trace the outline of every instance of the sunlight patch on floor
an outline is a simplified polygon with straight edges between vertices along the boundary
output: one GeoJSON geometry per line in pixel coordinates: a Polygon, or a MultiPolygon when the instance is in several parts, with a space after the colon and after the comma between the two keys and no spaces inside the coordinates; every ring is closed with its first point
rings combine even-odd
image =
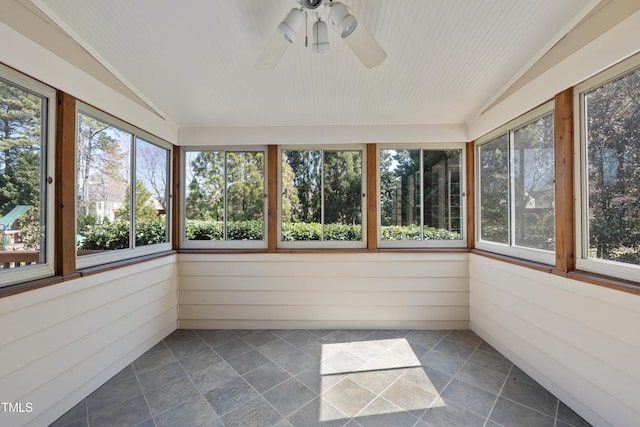
{"type": "Polygon", "coordinates": [[[330,343],[322,345],[320,372],[321,376],[322,394],[318,420],[322,422],[355,417],[368,417],[399,413],[421,413],[429,407],[445,405],[409,342],[405,338],[391,339],[330,343]]]}

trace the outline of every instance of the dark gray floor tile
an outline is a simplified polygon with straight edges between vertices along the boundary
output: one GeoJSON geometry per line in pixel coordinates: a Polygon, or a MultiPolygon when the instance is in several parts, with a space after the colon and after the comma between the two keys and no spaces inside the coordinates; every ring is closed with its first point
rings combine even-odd
{"type": "Polygon", "coordinates": [[[227,359],[237,356],[248,351],[252,350],[252,347],[241,339],[237,339],[237,340],[226,343],[219,346],[214,349],[222,358],[227,359]]]}
{"type": "Polygon", "coordinates": [[[407,330],[393,329],[385,330],[385,332],[396,338],[405,338],[413,332],[415,331],[411,330],[407,330]]]}
{"type": "Polygon", "coordinates": [[[473,352],[475,348],[456,342],[446,338],[437,344],[433,349],[440,352],[444,353],[448,355],[462,360],[466,360],[473,352]]]}
{"type": "Polygon", "coordinates": [[[260,331],[242,337],[244,341],[248,343],[254,347],[259,347],[275,340],[279,338],[269,331],[260,331]]]}
{"type": "Polygon", "coordinates": [[[225,427],[245,427],[249,426],[266,427],[274,426],[283,421],[282,416],[265,400],[261,397],[259,397],[247,402],[221,417],[225,427]]]}
{"type": "Polygon", "coordinates": [[[175,406],[170,409],[163,412],[155,417],[156,422],[158,427],[175,427],[179,426],[200,427],[223,427],[222,423],[218,418],[213,410],[203,397],[198,395],[175,406]]]}
{"type": "Polygon", "coordinates": [[[243,378],[259,392],[262,393],[278,385],[292,377],[292,376],[272,362],[270,362],[244,375],[243,378]]]}
{"type": "Polygon", "coordinates": [[[411,427],[415,425],[418,420],[415,416],[383,398],[378,397],[360,412],[353,420],[360,425],[370,427],[411,427]]]}
{"type": "Polygon", "coordinates": [[[225,362],[221,362],[204,368],[191,374],[190,376],[195,384],[197,386],[201,393],[205,393],[213,389],[238,377],[239,377],[239,374],[225,362]]]}
{"type": "Polygon", "coordinates": [[[275,363],[292,375],[296,375],[312,366],[313,366],[320,362],[320,358],[308,354],[300,350],[296,350],[275,360],[275,363]]]}
{"type": "Polygon", "coordinates": [[[478,349],[470,356],[469,361],[475,364],[483,367],[500,373],[505,375],[509,374],[510,371],[513,365],[509,360],[497,354],[488,352],[478,349]]]}
{"type": "Polygon", "coordinates": [[[557,414],[557,418],[561,421],[573,426],[578,427],[590,427],[591,425],[579,415],[570,408],[565,404],[563,402],[559,402],[557,414]]]}
{"type": "Polygon", "coordinates": [[[108,409],[94,412],[89,410],[89,424],[93,427],[99,427],[103,426],[107,427],[128,426],[132,426],[145,420],[151,417],[150,412],[142,393],[130,398],[123,402],[108,409]]]}
{"type": "Polygon", "coordinates": [[[264,330],[244,329],[234,329],[231,331],[239,337],[244,337],[255,333],[259,333],[264,331],[264,330]]]}
{"type": "Polygon", "coordinates": [[[484,417],[488,416],[497,398],[497,396],[485,390],[480,389],[476,387],[457,380],[454,378],[445,389],[441,396],[445,401],[450,400],[463,407],[484,417]]]}
{"type": "Polygon", "coordinates": [[[442,393],[447,384],[452,380],[453,376],[445,373],[433,368],[429,367],[424,367],[425,372],[431,382],[435,387],[438,393],[442,393]]]}
{"type": "Polygon", "coordinates": [[[116,376],[89,395],[87,399],[87,405],[90,413],[105,410],[123,402],[135,396],[143,394],[137,378],[133,376],[115,382],[116,376]]]}
{"type": "Polygon", "coordinates": [[[65,427],[73,425],[76,426],[84,426],[88,425],[88,410],[86,398],[81,401],[54,422],[50,427],[65,427]]]}
{"type": "Polygon", "coordinates": [[[478,349],[484,351],[498,355],[502,356],[502,355],[499,351],[489,344],[487,342],[483,341],[478,347],[478,349]]]}
{"type": "Polygon", "coordinates": [[[309,330],[305,330],[308,332],[320,338],[324,337],[336,331],[334,330],[336,329],[313,329],[309,330]]]}
{"type": "Polygon", "coordinates": [[[206,343],[214,349],[229,342],[237,340],[239,337],[230,330],[225,330],[217,333],[209,334],[201,338],[206,343]]]}
{"type": "Polygon", "coordinates": [[[185,329],[177,329],[164,339],[165,344],[170,347],[177,344],[182,343],[196,339],[199,336],[193,330],[185,329]]]}
{"type": "Polygon", "coordinates": [[[553,417],[555,417],[558,399],[546,390],[537,386],[514,379],[510,377],[505,384],[501,396],[521,404],[553,417]]]}
{"type": "Polygon", "coordinates": [[[562,421],[558,419],[556,419],[556,422],[555,427],[573,427],[572,425],[562,421]]]}
{"type": "Polygon", "coordinates": [[[153,418],[150,417],[143,421],[135,424],[134,423],[133,427],[156,427],[156,423],[155,423],[153,418]]]}
{"type": "Polygon", "coordinates": [[[336,408],[323,398],[318,397],[287,418],[292,425],[298,427],[342,427],[351,419],[345,414],[336,408]]]}
{"type": "Polygon", "coordinates": [[[231,358],[227,359],[227,363],[233,368],[241,375],[253,370],[269,362],[269,359],[268,359],[256,350],[252,350],[247,352],[231,358]]]}
{"type": "Polygon", "coordinates": [[[422,420],[428,425],[434,427],[482,427],[485,422],[485,418],[477,414],[466,409],[450,400],[438,398],[422,416],[422,420]]]}
{"type": "Polygon", "coordinates": [[[522,370],[518,366],[514,365],[509,373],[510,377],[519,381],[527,383],[538,387],[543,388],[540,384],[522,370]]]}
{"type": "Polygon", "coordinates": [[[303,384],[295,379],[291,378],[285,382],[271,389],[263,394],[263,397],[281,414],[285,417],[288,416],[318,396],[303,384]]]}
{"type": "Polygon", "coordinates": [[[452,330],[446,338],[458,343],[466,346],[475,348],[481,344],[484,341],[472,331],[468,330],[452,330]]]}
{"type": "Polygon", "coordinates": [[[296,332],[299,331],[296,329],[271,329],[270,332],[276,336],[281,338],[296,332]]]}
{"type": "Polygon", "coordinates": [[[149,353],[163,349],[167,349],[167,345],[163,342],[165,341],[161,341],[159,342],[147,351],[147,353],[149,353]]]}
{"type": "Polygon", "coordinates": [[[196,353],[207,350],[210,348],[200,337],[190,341],[178,343],[169,347],[177,359],[180,360],[187,358],[196,353]]]}
{"type": "Polygon", "coordinates": [[[178,362],[173,362],[173,363],[150,370],[143,373],[138,376],[143,391],[147,392],[186,376],[186,373],[178,362]]]}
{"type": "Polygon", "coordinates": [[[300,330],[283,338],[284,340],[297,347],[301,347],[306,345],[314,341],[318,340],[318,337],[306,331],[300,330]]]}
{"type": "Polygon", "coordinates": [[[205,351],[194,354],[189,357],[182,359],[180,362],[183,367],[188,374],[191,374],[199,370],[218,363],[223,360],[220,356],[208,347],[205,351]]]}
{"type": "Polygon", "coordinates": [[[108,382],[116,382],[136,376],[136,372],[133,368],[132,364],[129,364],[119,372],[111,378],[108,382]]]}
{"type": "Polygon", "coordinates": [[[273,361],[294,351],[298,348],[292,344],[287,342],[282,339],[278,339],[271,342],[265,345],[259,347],[257,350],[266,357],[273,361]]]}
{"type": "Polygon", "coordinates": [[[405,338],[411,343],[416,343],[420,345],[428,348],[432,348],[445,338],[448,335],[449,331],[429,330],[423,330],[419,331],[413,331],[405,338]]]}
{"type": "Polygon", "coordinates": [[[457,373],[460,368],[464,365],[465,361],[463,360],[435,350],[431,350],[421,357],[419,360],[422,365],[432,368],[453,376],[457,373]]]}
{"type": "Polygon", "coordinates": [[[163,366],[167,365],[177,360],[171,351],[166,346],[162,349],[145,353],[133,362],[133,366],[137,374],[140,374],[146,371],[163,366]]]}
{"type": "Polygon", "coordinates": [[[315,365],[298,374],[295,378],[304,384],[313,391],[318,394],[320,394],[327,390],[342,380],[346,375],[321,375],[320,370],[320,365],[315,365]]]}
{"type": "Polygon", "coordinates": [[[231,381],[209,391],[204,396],[216,413],[221,416],[235,409],[241,405],[260,396],[243,378],[239,377],[231,381]]]}
{"type": "Polygon", "coordinates": [[[199,392],[189,377],[183,377],[183,378],[146,393],[147,402],[153,414],[156,415],[164,411],[168,408],[175,406],[184,401],[200,396],[199,392]]]}
{"type": "Polygon", "coordinates": [[[467,362],[460,370],[455,377],[456,379],[488,391],[496,395],[499,394],[507,376],[498,372],[490,370],[469,362],[467,362]]]}
{"type": "Polygon", "coordinates": [[[553,418],[531,409],[517,403],[501,397],[498,400],[489,418],[493,421],[505,427],[553,427],[555,422],[553,418]]]}

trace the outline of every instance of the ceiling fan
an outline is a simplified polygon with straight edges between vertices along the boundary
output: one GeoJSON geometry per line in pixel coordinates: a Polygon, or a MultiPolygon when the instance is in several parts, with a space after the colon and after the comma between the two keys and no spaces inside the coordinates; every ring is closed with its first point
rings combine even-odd
{"type": "MultiPolygon", "coordinates": [[[[312,50],[317,53],[325,53],[329,48],[327,20],[352,51],[367,68],[372,68],[382,63],[387,56],[386,53],[362,23],[358,21],[350,11],[343,3],[330,0],[297,0],[301,7],[292,8],[278,27],[255,64],[258,69],[274,69],[287,49],[295,40],[298,32],[309,16],[313,18],[312,33],[313,37],[312,50]]],[[[309,45],[306,36],[305,46],[309,45]]]]}

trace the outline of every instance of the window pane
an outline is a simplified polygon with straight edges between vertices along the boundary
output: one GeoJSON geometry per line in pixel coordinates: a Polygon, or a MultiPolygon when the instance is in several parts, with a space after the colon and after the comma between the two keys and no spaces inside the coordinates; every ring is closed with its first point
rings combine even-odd
{"type": "Polygon", "coordinates": [[[45,161],[43,141],[46,134],[42,119],[43,113],[46,109],[46,99],[31,92],[0,79],[0,269],[9,269],[46,262],[45,255],[45,210],[46,206],[44,193],[45,161]]]}
{"type": "Polygon", "coordinates": [[[554,175],[554,132],[553,113],[517,130],[513,134],[513,145],[514,155],[513,172],[514,204],[515,208],[514,217],[514,244],[520,246],[551,251],[555,250],[555,217],[554,210],[555,198],[554,175]]]}
{"type": "Polygon", "coordinates": [[[185,204],[186,224],[186,240],[264,240],[265,229],[264,220],[264,153],[260,151],[235,152],[215,151],[206,151],[202,152],[185,152],[185,174],[186,196],[185,204]]]}
{"type": "Polygon", "coordinates": [[[324,158],[324,240],[345,240],[356,241],[362,239],[362,153],[358,151],[324,151],[324,158]]]}
{"type": "Polygon", "coordinates": [[[77,170],[76,210],[78,251],[79,256],[102,251],[130,248],[130,168],[130,152],[132,140],[131,134],[79,112],[78,119],[77,170]]]}
{"type": "Polygon", "coordinates": [[[381,240],[394,240],[421,239],[420,200],[421,185],[420,168],[420,150],[380,150],[380,175],[381,231],[381,240]]]}
{"type": "Polygon", "coordinates": [[[461,189],[461,150],[442,151],[438,150],[424,150],[423,154],[424,184],[424,240],[447,240],[460,239],[461,225],[462,220],[461,215],[462,198],[461,189]]]}
{"type": "Polygon", "coordinates": [[[509,224],[509,169],[508,139],[506,134],[479,147],[480,183],[480,236],[482,240],[506,244],[510,243],[508,230],[509,224]]]}
{"type": "Polygon", "coordinates": [[[301,240],[322,240],[322,234],[322,152],[318,150],[282,150],[282,171],[281,175],[282,199],[282,240],[292,241],[301,240]]]}
{"type": "Polygon", "coordinates": [[[227,220],[227,240],[264,240],[264,192],[264,152],[227,152],[226,156],[227,220]]]}
{"type": "Polygon", "coordinates": [[[168,150],[140,139],[136,139],[136,200],[135,204],[136,226],[136,246],[168,242],[167,204],[168,150]]]}
{"type": "Polygon", "coordinates": [[[628,75],[604,85],[590,92],[585,95],[587,159],[587,185],[588,189],[589,257],[610,260],[631,264],[640,264],[640,172],[640,71],[636,70],[628,75]]]}
{"type": "Polygon", "coordinates": [[[185,156],[185,195],[186,240],[224,240],[224,151],[212,151],[198,152],[186,151],[185,156]]]}

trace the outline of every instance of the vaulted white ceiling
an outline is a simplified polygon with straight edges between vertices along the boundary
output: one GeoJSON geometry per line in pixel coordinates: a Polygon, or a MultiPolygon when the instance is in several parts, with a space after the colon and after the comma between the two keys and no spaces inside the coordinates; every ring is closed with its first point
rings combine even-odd
{"type": "Polygon", "coordinates": [[[476,117],[496,99],[526,70],[585,16],[596,4],[597,0],[342,0],[369,30],[389,55],[378,68],[366,69],[334,32],[330,30],[330,51],[320,56],[304,46],[304,28],[274,70],[262,71],[254,67],[257,58],[288,11],[298,3],[293,0],[33,0],[38,7],[159,113],[182,126],[246,126],[464,124],[476,117]]]}

